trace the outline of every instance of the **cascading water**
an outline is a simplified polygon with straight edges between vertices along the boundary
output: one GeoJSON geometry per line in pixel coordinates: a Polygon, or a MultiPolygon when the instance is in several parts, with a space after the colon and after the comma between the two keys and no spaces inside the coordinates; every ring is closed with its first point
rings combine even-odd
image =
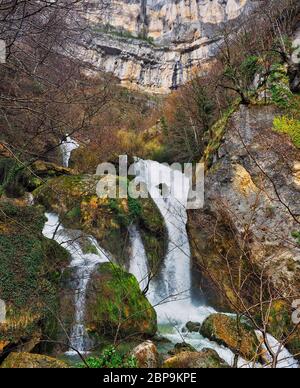
{"type": "Polygon", "coordinates": [[[156,281],[155,293],[154,297],[158,302],[158,298],[165,299],[166,297],[174,299],[190,298],[191,282],[190,253],[189,241],[186,230],[187,216],[186,207],[189,190],[189,180],[180,171],[173,171],[168,167],[156,162],[139,160],[135,165],[135,169],[137,176],[137,180],[146,184],[150,194],[164,218],[169,237],[168,251],[162,267],[160,276],[162,281],[156,281]],[[161,188],[162,183],[164,185],[162,190],[161,188]],[[165,191],[162,194],[161,190],[165,191]]]}
{"type": "Polygon", "coordinates": [[[93,272],[98,264],[109,261],[109,255],[103,250],[99,246],[96,240],[89,236],[84,236],[81,232],[77,231],[77,237],[74,236],[75,231],[65,229],[59,222],[59,218],[56,214],[46,213],[46,216],[48,220],[45,225],[43,231],[44,236],[50,239],[53,239],[66,249],[70,254],[72,259],[70,267],[74,269],[76,273],[75,288],[75,319],[70,338],[70,354],[74,353],[74,349],[82,353],[89,349],[90,342],[85,330],[84,322],[86,294],[88,283],[93,272]],[[85,238],[92,246],[96,248],[97,254],[93,253],[84,253],[80,243],[80,238],[85,238]]]}
{"type": "Polygon", "coordinates": [[[133,274],[139,282],[141,290],[144,291],[148,285],[149,274],[149,270],[147,261],[148,261],[144,246],[142,240],[141,236],[136,226],[132,225],[129,229],[129,233],[131,245],[131,258],[129,272],[133,274]]]}
{"type": "Polygon", "coordinates": [[[62,142],[61,147],[62,156],[63,164],[64,167],[69,167],[69,163],[71,156],[72,151],[73,151],[78,148],[79,148],[79,144],[73,139],[69,136],[67,134],[66,139],[66,140],[62,142]]]}
{"type": "MultiPolygon", "coordinates": [[[[216,311],[212,308],[205,306],[197,306],[192,302],[191,255],[189,241],[187,233],[187,213],[186,208],[190,186],[189,179],[179,171],[174,171],[169,167],[153,161],[138,160],[135,165],[136,180],[145,184],[151,196],[164,218],[169,237],[168,251],[160,274],[151,281],[149,291],[147,295],[149,299],[156,308],[160,328],[163,332],[163,336],[175,343],[184,341],[190,344],[199,351],[205,348],[214,349],[229,365],[233,365],[235,356],[230,350],[204,338],[198,333],[191,333],[183,332],[185,325],[188,321],[195,321],[202,324],[207,317],[216,311]]],[[[142,274],[147,270],[147,255],[142,247],[141,237],[136,233],[131,234],[132,245],[139,248],[133,249],[134,255],[130,269],[135,275],[139,275],[137,268],[142,268],[142,274]]],[[[279,353],[279,367],[291,368],[299,365],[284,347],[279,353]]],[[[262,365],[250,363],[239,357],[238,366],[244,368],[262,367],[262,365]]],[[[279,344],[273,337],[269,336],[269,341],[275,349],[279,350],[279,344]]]]}
{"type": "MultiPolygon", "coordinates": [[[[199,351],[206,347],[216,350],[220,357],[226,361],[229,365],[233,365],[235,355],[230,350],[204,338],[198,333],[188,333],[183,331],[187,321],[195,321],[202,324],[207,317],[216,311],[208,306],[197,306],[192,302],[191,255],[189,241],[186,228],[187,220],[187,213],[186,208],[189,190],[189,179],[179,171],[173,171],[167,166],[151,161],[138,160],[135,164],[136,180],[145,184],[150,194],[164,218],[169,237],[168,251],[160,272],[151,282],[147,296],[157,311],[159,327],[164,337],[175,343],[184,341],[190,344],[199,351]]],[[[43,232],[45,236],[58,242],[71,254],[72,260],[70,266],[76,270],[75,320],[70,339],[70,354],[74,354],[73,348],[83,353],[89,349],[90,342],[84,326],[86,292],[89,280],[97,264],[109,261],[109,255],[100,248],[96,240],[77,231],[79,235],[74,239],[74,231],[65,229],[60,225],[58,216],[54,214],[46,214],[48,221],[45,226],[43,232]],[[82,236],[88,240],[97,250],[97,254],[85,254],[82,250],[78,237],[82,236]]],[[[138,280],[143,291],[148,285],[149,268],[147,256],[140,233],[136,227],[132,226],[129,230],[131,245],[131,253],[130,272],[134,274],[138,280]]],[[[298,363],[285,348],[279,348],[279,344],[272,336],[267,337],[275,353],[278,352],[279,367],[286,368],[298,367],[298,363]]],[[[261,367],[263,366],[251,363],[240,358],[237,365],[242,368],[261,367]]]]}

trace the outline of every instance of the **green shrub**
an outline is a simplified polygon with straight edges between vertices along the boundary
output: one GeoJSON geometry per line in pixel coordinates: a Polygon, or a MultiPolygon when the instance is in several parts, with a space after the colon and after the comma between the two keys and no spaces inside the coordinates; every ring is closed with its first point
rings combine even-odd
{"type": "Polygon", "coordinates": [[[293,142],[297,148],[300,148],[300,120],[295,119],[287,116],[277,116],[279,117],[275,117],[273,124],[274,130],[277,132],[288,134],[293,142]]]}
{"type": "MultiPolygon", "coordinates": [[[[133,356],[123,356],[117,351],[115,347],[111,346],[106,348],[103,352],[98,358],[94,357],[89,357],[86,361],[89,368],[97,369],[100,368],[137,368],[137,359],[133,356]]],[[[80,364],[79,367],[84,368],[87,366],[83,364],[80,364]]]]}

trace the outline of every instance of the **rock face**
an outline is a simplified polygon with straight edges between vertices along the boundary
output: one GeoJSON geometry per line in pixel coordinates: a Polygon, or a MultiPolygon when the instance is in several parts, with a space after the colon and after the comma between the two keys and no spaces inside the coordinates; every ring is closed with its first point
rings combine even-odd
{"type": "Polygon", "coordinates": [[[92,277],[87,291],[86,314],[86,325],[89,332],[97,337],[115,338],[116,335],[122,337],[151,337],[155,335],[157,330],[157,320],[156,313],[154,309],[140,290],[139,284],[134,276],[124,271],[119,267],[110,263],[105,263],[100,265],[98,270],[92,277]]]}
{"type": "MultiPolygon", "coordinates": [[[[300,188],[298,176],[300,153],[287,137],[272,130],[274,118],[281,115],[277,108],[270,106],[253,106],[249,108],[240,107],[229,121],[217,152],[213,157],[214,161],[206,176],[206,197],[205,208],[201,211],[190,212],[190,234],[196,263],[210,271],[215,280],[228,288],[227,299],[235,300],[231,285],[225,281],[228,276],[226,256],[233,267],[239,262],[239,257],[246,255],[252,264],[257,266],[259,271],[264,268],[265,273],[269,274],[275,286],[295,296],[299,296],[300,247],[293,235],[299,228],[300,188]]],[[[249,295],[250,299],[255,294],[255,286],[249,295]]]]}
{"type": "MultiPolygon", "coordinates": [[[[240,294],[244,302],[250,307],[259,302],[260,276],[267,277],[272,289],[276,289],[281,297],[287,299],[287,322],[278,327],[280,332],[274,332],[275,338],[282,338],[291,328],[292,300],[299,299],[300,287],[300,247],[297,238],[299,229],[300,187],[298,178],[300,153],[287,136],[276,132],[272,129],[274,118],[283,114],[278,108],[270,106],[239,107],[229,120],[214,154],[211,158],[213,162],[207,173],[206,182],[206,200],[205,209],[189,212],[189,230],[195,263],[203,275],[203,289],[208,291],[207,296],[211,303],[220,309],[234,311],[238,305],[237,289],[239,268],[244,282],[240,294]]],[[[297,340],[289,345],[293,352],[297,347],[297,340]]],[[[264,296],[264,300],[268,300],[268,296],[264,296]]]]}
{"type": "Polygon", "coordinates": [[[158,368],[159,364],[159,356],[158,351],[155,345],[152,341],[146,341],[139,345],[135,348],[132,350],[131,354],[136,358],[138,365],[139,368],[158,368]]]}
{"type": "Polygon", "coordinates": [[[237,319],[221,314],[213,314],[204,321],[201,330],[201,334],[205,337],[229,348],[234,352],[236,352],[246,359],[252,361],[256,360],[258,358],[259,350],[259,343],[253,329],[244,324],[240,324],[238,328],[237,319]]]}
{"type": "MultiPolygon", "coordinates": [[[[217,32],[220,25],[225,22],[235,19],[252,7],[255,2],[247,0],[165,0],[158,1],[148,0],[110,0],[103,10],[98,1],[91,1],[89,6],[88,21],[91,26],[90,34],[86,39],[85,49],[79,50],[79,54],[98,69],[113,73],[127,86],[138,85],[146,90],[154,92],[165,93],[189,80],[196,69],[200,67],[204,68],[207,60],[214,56],[216,50],[217,32]]],[[[78,55],[78,46],[76,50],[78,55]]]]}
{"type": "Polygon", "coordinates": [[[186,352],[180,353],[173,357],[166,360],[163,365],[163,368],[189,368],[210,369],[223,369],[230,368],[228,364],[226,364],[224,360],[220,358],[214,350],[210,349],[205,349],[200,352],[186,352]]]}
{"type": "Polygon", "coordinates": [[[5,369],[61,369],[65,369],[69,366],[65,363],[56,359],[46,356],[37,354],[23,353],[11,353],[5,360],[0,367],[0,368],[5,369]]]}

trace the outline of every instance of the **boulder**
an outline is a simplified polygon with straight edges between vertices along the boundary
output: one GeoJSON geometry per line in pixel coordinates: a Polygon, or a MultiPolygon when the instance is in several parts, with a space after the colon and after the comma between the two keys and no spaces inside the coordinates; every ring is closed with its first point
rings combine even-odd
{"type": "Polygon", "coordinates": [[[32,164],[31,168],[34,172],[37,175],[41,177],[49,177],[65,175],[72,175],[72,170],[68,168],[61,166],[58,165],[54,163],[39,160],[32,164]]]}
{"type": "Polygon", "coordinates": [[[110,263],[102,263],[93,275],[89,283],[87,292],[86,315],[86,325],[89,332],[97,336],[103,337],[113,338],[117,335],[124,338],[128,336],[135,337],[151,337],[155,335],[157,330],[157,319],[156,312],[147,299],[141,292],[138,282],[134,276],[126,272],[118,266],[110,263]]]}
{"type": "Polygon", "coordinates": [[[10,353],[10,354],[1,365],[0,368],[5,369],[64,369],[69,367],[65,362],[43,355],[21,352],[19,353],[10,353]]]}
{"type": "Polygon", "coordinates": [[[223,369],[230,368],[228,364],[222,359],[219,356],[214,350],[210,349],[204,349],[200,352],[183,352],[176,355],[166,360],[163,365],[163,368],[190,368],[211,369],[223,369]]]}
{"type": "Polygon", "coordinates": [[[169,353],[170,355],[174,355],[185,352],[196,352],[197,350],[191,345],[185,342],[181,343],[177,343],[174,347],[174,349],[170,350],[169,353]]]}
{"type": "Polygon", "coordinates": [[[151,341],[148,340],[139,345],[132,350],[131,355],[134,356],[137,361],[138,367],[141,368],[158,368],[159,364],[159,356],[156,345],[151,341]]]}
{"type": "Polygon", "coordinates": [[[204,322],[201,329],[201,334],[205,337],[222,345],[227,347],[247,360],[253,361],[258,358],[260,345],[254,330],[246,324],[241,322],[238,327],[236,318],[221,314],[211,314],[204,322]]]}
{"type": "Polygon", "coordinates": [[[193,322],[189,321],[186,325],[186,330],[187,328],[188,332],[200,332],[201,326],[202,325],[198,322],[193,322]]]}

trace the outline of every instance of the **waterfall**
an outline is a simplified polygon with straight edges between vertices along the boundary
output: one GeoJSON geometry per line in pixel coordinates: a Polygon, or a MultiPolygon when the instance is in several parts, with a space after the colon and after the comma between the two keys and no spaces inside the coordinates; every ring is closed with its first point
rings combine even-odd
{"type": "MultiPolygon", "coordinates": [[[[189,313],[195,316],[195,310],[191,302],[191,268],[190,259],[191,255],[189,241],[186,228],[187,220],[187,213],[186,208],[190,186],[189,180],[182,172],[173,170],[168,166],[151,161],[138,160],[135,164],[136,178],[138,182],[142,182],[146,185],[151,196],[161,213],[164,219],[168,233],[169,240],[166,257],[162,266],[161,272],[153,282],[151,289],[148,296],[153,305],[157,305],[158,319],[162,322],[168,322],[169,319],[183,321],[182,310],[184,307],[186,323],[189,319],[189,313]],[[163,186],[163,192],[161,192],[161,186],[163,186]]],[[[144,260],[141,256],[139,260],[144,260]]]]}
{"type": "MultiPolygon", "coordinates": [[[[207,317],[216,312],[213,308],[206,306],[198,306],[193,303],[191,293],[192,286],[191,271],[191,254],[187,230],[187,213],[186,208],[190,186],[189,179],[179,171],[174,171],[168,166],[152,161],[138,160],[135,164],[136,181],[145,184],[152,198],[163,216],[168,232],[169,239],[168,250],[161,272],[156,278],[151,281],[147,296],[157,311],[159,327],[163,330],[163,336],[168,339],[174,344],[184,341],[190,344],[198,351],[208,348],[215,350],[229,365],[233,365],[235,356],[231,350],[222,346],[203,337],[198,333],[188,333],[185,329],[185,324],[189,321],[203,323],[207,317]]],[[[131,233],[132,253],[130,269],[139,279],[143,279],[142,275],[148,270],[147,256],[142,244],[141,238],[136,229],[131,233]]],[[[286,349],[282,347],[278,359],[278,368],[297,368],[299,364],[286,349]]],[[[263,368],[263,365],[247,361],[240,357],[238,361],[238,368],[263,368]]],[[[275,352],[279,351],[279,343],[272,336],[268,335],[268,340],[275,352]]]]}
{"type": "Polygon", "coordinates": [[[72,151],[78,148],[79,148],[79,144],[69,136],[67,134],[66,139],[66,140],[62,142],[61,147],[62,156],[63,162],[63,166],[65,167],[69,167],[69,163],[71,156],[72,151]]]}
{"type": "Polygon", "coordinates": [[[107,262],[109,259],[109,255],[104,250],[100,248],[96,240],[92,237],[86,236],[79,231],[73,231],[65,229],[59,222],[59,218],[56,214],[46,213],[47,221],[43,230],[43,235],[48,238],[56,241],[70,253],[72,259],[70,267],[74,269],[76,274],[75,299],[75,319],[70,338],[70,354],[74,353],[73,349],[83,352],[89,349],[89,339],[84,326],[85,309],[86,293],[88,284],[91,276],[96,266],[100,263],[107,262]],[[96,249],[97,253],[84,253],[80,243],[80,238],[85,239],[96,249]]]}
{"type": "Polygon", "coordinates": [[[131,246],[131,259],[130,263],[129,272],[133,274],[139,282],[141,290],[144,291],[148,285],[149,273],[148,261],[144,246],[142,240],[141,236],[136,226],[132,225],[129,229],[129,233],[131,246]]]}

